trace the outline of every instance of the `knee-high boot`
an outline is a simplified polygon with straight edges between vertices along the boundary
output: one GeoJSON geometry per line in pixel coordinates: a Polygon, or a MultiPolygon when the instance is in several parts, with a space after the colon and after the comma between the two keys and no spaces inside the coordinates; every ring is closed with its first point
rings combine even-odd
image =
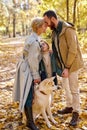
{"type": "Polygon", "coordinates": [[[26,107],[25,105],[25,113],[27,120],[27,127],[31,128],[33,130],[39,130],[36,126],[33,120],[32,109],[32,107],[26,107]]]}

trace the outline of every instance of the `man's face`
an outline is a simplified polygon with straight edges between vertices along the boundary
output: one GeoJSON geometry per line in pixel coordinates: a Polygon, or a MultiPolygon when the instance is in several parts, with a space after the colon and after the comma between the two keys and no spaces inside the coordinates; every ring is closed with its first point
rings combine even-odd
{"type": "Polygon", "coordinates": [[[53,23],[51,19],[53,18],[48,18],[45,14],[44,19],[44,20],[48,27],[52,30],[55,28],[55,24],[53,23]]]}

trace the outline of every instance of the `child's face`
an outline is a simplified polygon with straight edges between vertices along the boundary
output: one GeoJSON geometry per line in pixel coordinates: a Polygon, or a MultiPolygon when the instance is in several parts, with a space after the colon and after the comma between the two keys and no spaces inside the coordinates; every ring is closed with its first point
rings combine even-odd
{"type": "Polygon", "coordinates": [[[49,48],[47,44],[46,43],[42,43],[41,46],[41,51],[44,52],[49,50],[49,48]]]}

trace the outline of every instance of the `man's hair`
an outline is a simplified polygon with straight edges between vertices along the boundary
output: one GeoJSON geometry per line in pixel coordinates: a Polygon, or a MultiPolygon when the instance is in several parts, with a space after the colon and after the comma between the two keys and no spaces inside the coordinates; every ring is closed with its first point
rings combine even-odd
{"type": "Polygon", "coordinates": [[[56,13],[52,10],[50,10],[46,11],[43,15],[44,17],[45,15],[49,18],[53,17],[57,19],[57,17],[56,13]]]}

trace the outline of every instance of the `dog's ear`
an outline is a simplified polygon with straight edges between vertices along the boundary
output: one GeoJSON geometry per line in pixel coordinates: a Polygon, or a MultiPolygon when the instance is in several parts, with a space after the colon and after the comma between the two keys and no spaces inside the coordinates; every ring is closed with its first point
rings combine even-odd
{"type": "Polygon", "coordinates": [[[55,76],[54,76],[49,79],[53,81],[55,78],[55,76]]]}

